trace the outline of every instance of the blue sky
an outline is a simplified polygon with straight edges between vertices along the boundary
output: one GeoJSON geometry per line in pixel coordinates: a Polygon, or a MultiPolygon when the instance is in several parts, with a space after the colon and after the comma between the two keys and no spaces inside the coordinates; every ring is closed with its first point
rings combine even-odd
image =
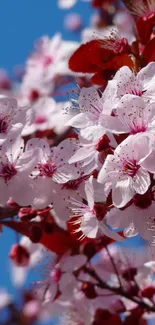
{"type": "Polygon", "coordinates": [[[0,4],[1,15],[0,24],[0,38],[1,44],[0,61],[0,65],[6,68],[10,71],[15,64],[25,63],[24,62],[33,45],[33,42],[42,35],[52,35],[58,31],[62,32],[65,39],[77,39],[77,34],[64,31],[63,26],[63,20],[65,15],[69,12],[74,11],[78,12],[83,15],[84,22],[87,23],[88,21],[91,9],[89,4],[82,1],[77,1],[79,2],[75,7],[70,10],[62,10],[58,9],[57,4],[57,0],[45,0],[47,1],[39,0],[25,0],[27,1],[16,0],[12,1],[8,0],[2,0],[0,4]]]}

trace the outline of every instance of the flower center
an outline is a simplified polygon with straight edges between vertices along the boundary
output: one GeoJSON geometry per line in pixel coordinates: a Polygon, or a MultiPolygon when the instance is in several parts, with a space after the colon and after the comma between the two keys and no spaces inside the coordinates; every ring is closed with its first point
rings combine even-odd
{"type": "Polygon", "coordinates": [[[53,62],[53,58],[48,56],[44,56],[43,59],[43,63],[44,67],[48,67],[48,65],[49,65],[53,62]]]}
{"type": "Polygon", "coordinates": [[[45,116],[41,115],[40,115],[38,116],[37,116],[35,120],[35,124],[42,124],[46,122],[47,120],[45,116]]]}
{"type": "Polygon", "coordinates": [[[0,173],[0,177],[3,177],[6,183],[10,180],[11,180],[11,178],[17,174],[17,171],[13,164],[8,163],[4,165],[3,165],[1,170],[0,173]]]}
{"type": "Polygon", "coordinates": [[[61,271],[59,268],[54,268],[51,273],[50,275],[53,282],[58,283],[61,277],[62,272],[61,271]]]}
{"type": "Polygon", "coordinates": [[[52,177],[55,171],[56,171],[56,167],[54,163],[50,161],[47,162],[43,164],[39,164],[40,177],[41,176],[52,177]]]}
{"type": "Polygon", "coordinates": [[[109,148],[110,146],[109,147],[110,140],[107,135],[103,135],[99,140],[97,144],[96,145],[95,149],[99,152],[100,152],[109,148]]]}
{"type": "Polygon", "coordinates": [[[135,89],[137,88],[133,89],[132,89],[130,93],[131,94],[136,95],[140,97],[143,95],[143,91],[142,91],[139,89],[135,89]]]}
{"type": "Polygon", "coordinates": [[[138,166],[137,163],[135,160],[131,160],[129,161],[123,160],[122,163],[122,167],[123,173],[128,175],[129,176],[134,177],[136,174],[139,168],[139,164],[138,166]]]}
{"type": "Polygon", "coordinates": [[[32,89],[29,95],[29,100],[33,102],[34,101],[38,99],[40,95],[37,89],[32,89]]]}
{"type": "Polygon", "coordinates": [[[93,211],[95,214],[97,219],[100,221],[104,218],[107,212],[107,211],[106,207],[102,204],[101,204],[97,203],[99,204],[94,204],[93,211]]]}

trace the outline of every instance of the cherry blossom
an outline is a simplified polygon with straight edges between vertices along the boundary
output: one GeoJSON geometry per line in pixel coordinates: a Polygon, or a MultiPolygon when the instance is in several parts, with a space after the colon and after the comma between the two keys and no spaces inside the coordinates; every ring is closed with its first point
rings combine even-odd
{"type": "Polygon", "coordinates": [[[48,142],[43,139],[36,138],[32,138],[34,139],[28,141],[26,148],[28,152],[32,149],[39,148],[42,150],[42,157],[40,161],[38,161],[38,164],[33,175],[34,177],[37,176],[52,180],[56,182],[57,183],[65,183],[70,180],[78,178],[80,172],[74,163],[74,165],[70,165],[69,166],[68,161],[72,154],[75,150],[76,142],[76,140],[72,139],[67,139],[63,141],[56,147],[50,148],[48,144],[48,142]]]}
{"type": "Polygon", "coordinates": [[[16,99],[11,97],[7,97],[3,95],[1,95],[0,100],[0,140],[6,138],[13,126],[17,125],[17,127],[21,126],[22,125],[26,122],[26,114],[27,108],[25,107],[19,108],[16,99]]]}
{"type": "Polygon", "coordinates": [[[105,190],[109,192],[112,188],[112,198],[114,205],[118,208],[124,207],[133,197],[135,193],[143,194],[147,191],[149,187],[151,182],[149,174],[147,170],[142,167],[144,161],[151,152],[151,145],[149,137],[144,135],[131,135],[118,146],[115,150],[113,155],[108,155],[98,176],[98,182],[105,184],[105,190]]]}
{"type": "Polygon", "coordinates": [[[128,207],[123,211],[119,210],[115,208],[113,209],[109,212],[108,213],[106,217],[107,222],[113,229],[117,228],[123,228],[124,230],[124,234],[127,236],[133,236],[137,233],[138,233],[146,240],[152,245],[154,246],[154,240],[155,236],[154,233],[155,229],[154,218],[154,209],[155,205],[153,201],[152,203],[149,207],[145,209],[141,209],[135,206],[136,205],[130,205],[132,206],[128,207]]]}
{"type": "Polygon", "coordinates": [[[114,148],[118,145],[117,144],[113,136],[113,135],[106,131],[104,127],[100,125],[96,126],[94,126],[90,127],[88,131],[85,135],[86,138],[80,137],[79,138],[79,143],[77,143],[77,149],[75,153],[69,160],[69,164],[80,162],[82,163],[82,167],[86,167],[87,165],[87,172],[90,173],[95,169],[100,169],[105,158],[104,150],[114,148]]]}
{"type": "MultiPolygon", "coordinates": [[[[76,200],[72,198],[68,198],[69,203],[70,202],[71,206],[71,210],[73,214],[73,216],[77,216],[78,218],[79,219],[74,222],[78,224],[79,224],[79,231],[82,231],[83,235],[81,236],[86,236],[90,238],[94,238],[98,235],[98,231],[105,235],[112,238],[119,240],[122,240],[121,236],[115,233],[110,231],[104,222],[104,220],[100,221],[98,219],[97,211],[97,207],[95,204],[94,198],[95,198],[94,194],[94,190],[92,182],[92,178],[89,179],[91,180],[86,181],[85,184],[85,189],[86,197],[88,204],[89,205],[87,205],[76,200]]],[[[104,200],[104,196],[99,190],[99,199],[96,201],[101,200],[101,196],[102,196],[102,200],[104,200]]],[[[103,209],[104,211],[104,206],[103,209]]]]}
{"type": "Polygon", "coordinates": [[[21,131],[23,126],[19,125],[11,130],[6,140],[2,144],[0,150],[0,186],[3,190],[1,193],[0,204],[4,205],[8,200],[11,196],[13,200],[22,205],[27,205],[27,197],[24,193],[24,188],[28,187],[29,181],[29,176],[31,172],[34,168],[39,158],[40,151],[38,148],[31,150],[28,152],[23,152],[24,148],[24,142],[20,136],[21,131]]]}
{"type": "Polygon", "coordinates": [[[51,95],[55,88],[55,84],[56,78],[60,76],[74,74],[69,70],[67,62],[69,58],[74,51],[77,47],[79,43],[67,41],[63,41],[60,34],[56,34],[51,40],[47,35],[43,37],[36,43],[35,50],[27,60],[26,71],[22,82],[21,89],[21,95],[24,101],[33,101],[37,99],[41,96],[51,95]]]}
{"type": "Polygon", "coordinates": [[[73,112],[70,107],[70,102],[64,102],[56,103],[54,99],[49,97],[44,97],[39,99],[31,106],[31,110],[29,113],[29,118],[27,119],[27,123],[24,128],[22,134],[24,136],[35,133],[36,131],[40,131],[53,130],[56,134],[60,134],[64,132],[69,128],[65,125],[68,119],[73,116],[73,112]],[[66,115],[65,110],[67,110],[67,114],[66,115]],[[58,122],[59,119],[59,124],[58,122]]]}
{"type": "Polygon", "coordinates": [[[112,81],[110,81],[108,87],[114,87],[113,83],[115,83],[115,85],[117,89],[117,96],[119,99],[126,94],[130,94],[138,96],[143,98],[145,102],[150,103],[154,102],[155,98],[154,97],[154,86],[155,64],[154,62],[150,62],[147,66],[143,68],[136,74],[132,72],[130,68],[126,66],[124,66],[118,70],[114,77],[112,81]]]}
{"type": "MultiPolygon", "coordinates": [[[[71,294],[73,290],[76,285],[76,279],[73,273],[73,272],[78,270],[79,269],[85,264],[87,260],[85,256],[81,254],[77,255],[69,256],[68,254],[63,256],[62,257],[58,263],[54,263],[54,260],[48,272],[48,276],[45,280],[41,282],[37,282],[36,285],[35,291],[40,300],[44,300],[46,302],[44,303],[52,302],[54,299],[56,295],[58,290],[63,294],[64,294],[66,298],[71,294]],[[45,292],[45,288],[47,288],[46,290],[45,292]]],[[[50,261],[49,264],[50,266],[50,261]]]]}
{"type": "Polygon", "coordinates": [[[78,100],[79,109],[80,113],[76,115],[70,120],[67,123],[67,124],[77,128],[80,128],[80,133],[84,138],[89,139],[92,132],[95,134],[96,130],[95,131],[95,126],[101,125],[100,124],[100,119],[104,119],[104,115],[108,115],[109,116],[111,114],[113,99],[115,103],[115,92],[116,88],[107,88],[103,93],[101,99],[98,92],[94,87],[89,87],[91,88],[82,88],[78,100]],[[93,127],[94,125],[94,130],[93,131],[93,127]]]}
{"type": "Polygon", "coordinates": [[[155,108],[154,103],[150,104],[146,104],[142,98],[137,96],[126,94],[128,95],[124,95],[122,99],[118,102],[118,107],[115,112],[114,116],[105,116],[101,117],[101,123],[107,130],[117,134],[126,133],[134,134],[147,131],[147,130],[154,131],[155,125],[154,116],[154,112],[155,108]]]}

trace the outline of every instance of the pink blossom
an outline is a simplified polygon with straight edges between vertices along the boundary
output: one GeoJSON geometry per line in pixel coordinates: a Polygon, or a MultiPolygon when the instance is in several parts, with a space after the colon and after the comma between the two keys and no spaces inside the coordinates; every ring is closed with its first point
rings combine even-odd
{"type": "Polygon", "coordinates": [[[66,15],[64,21],[64,27],[69,31],[79,31],[81,29],[82,25],[82,18],[79,14],[75,13],[71,13],[71,14],[66,15]]]}
{"type": "Polygon", "coordinates": [[[60,34],[57,34],[51,39],[47,36],[42,37],[35,45],[35,50],[28,59],[26,67],[26,70],[21,87],[21,92],[22,98],[31,101],[42,96],[51,95],[55,87],[55,82],[57,77],[65,75],[72,75],[73,73],[69,70],[68,65],[68,60],[73,52],[77,49],[79,43],[67,41],[63,41],[60,34]]]}
{"type": "Polygon", "coordinates": [[[150,139],[147,135],[141,135],[131,135],[118,146],[115,150],[113,155],[108,155],[98,176],[98,182],[105,184],[105,191],[109,192],[112,188],[112,196],[113,204],[118,208],[124,207],[132,198],[136,193],[143,194],[147,191],[151,182],[149,174],[145,167],[143,169],[143,162],[150,154],[152,149],[150,139]]]}
{"type": "Polygon", "coordinates": [[[69,159],[69,163],[71,164],[79,162],[81,162],[82,167],[87,166],[87,172],[90,173],[95,169],[100,169],[105,158],[104,151],[104,150],[114,148],[117,146],[117,143],[113,136],[110,132],[105,131],[104,127],[100,125],[95,125],[83,130],[83,135],[85,130],[85,137],[79,137],[79,141],[77,144],[77,149],[74,155],[69,159]]]}
{"type": "Polygon", "coordinates": [[[9,134],[7,138],[3,143],[0,148],[0,188],[2,189],[0,199],[0,204],[4,205],[8,201],[10,197],[17,203],[21,205],[28,205],[28,194],[25,190],[28,188],[29,180],[30,182],[29,176],[31,172],[34,168],[39,158],[40,150],[37,148],[28,152],[23,152],[24,148],[24,142],[20,135],[22,128],[21,124],[12,129],[9,134]]]}
{"type": "Polygon", "coordinates": [[[27,123],[24,128],[22,134],[24,136],[35,133],[37,131],[53,130],[56,134],[60,134],[64,132],[69,128],[65,125],[67,120],[72,116],[73,116],[73,113],[70,108],[70,103],[68,102],[56,103],[54,99],[49,97],[45,97],[38,99],[31,107],[31,109],[29,113],[29,118],[27,119],[27,123]],[[65,113],[65,109],[67,110],[67,114],[65,113]]]}
{"type": "MultiPolygon", "coordinates": [[[[96,238],[99,234],[102,234],[107,236],[116,240],[122,240],[122,237],[115,233],[116,232],[111,232],[106,225],[104,221],[105,220],[100,221],[97,219],[97,215],[95,207],[95,199],[97,199],[97,197],[95,198],[93,183],[93,181],[92,177],[87,181],[85,183],[85,189],[86,197],[88,205],[84,203],[82,203],[72,198],[68,198],[68,202],[69,201],[71,206],[70,206],[72,213],[73,216],[77,216],[78,218],[79,219],[75,221],[75,224],[79,225],[79,227],[78,231],[82,231],[83,234],[82,237],[96,238]]],[[[99,197],[97,201],[100,201],[102,195],[102,200],[104,200],[104,195],[102,191],[102,186],[96,184],[96,189],[99,188],[97,193],[99,194],[99,197]]]]}
{"type": "Polygon", "coordinates": [[[107,116],[111,115],[113,98],[115,102],[115,93],[116,87],[112,88],[108,88],[103,92],[102,97],[99,96],[99,92],[93,87],[88,87],[90,88],[82,88],[78,100],[79,109],[79,114],[75,115],[72,119],[67,122],[67,125],[69,125],[80,129],[80,132],[81,136],[89,140],[92,133],[93,134],[95,135],[96,130],[95,129],[99,124],[100,126],[100,119],[104,119],[104,115],[107,116]]]}
{"type": "Polygon", "coordinates": [[[154,87],[155,73],[155,64],[154,62],[150,62],[147,66],[141,69],[137,74],[137,75],[128,68],[130,67],[124,66],[118,70],[118,71],[115,75],[112,81],[109,82],[108,87],[112,87],[116,86],[117,90],[117,98],[119,99],[126,94],[129,94],[138,96],[143,98],[145,102],[150,103],[154,102],[155,98],[154,96],[154,92],[155,86],[154,87]]]}
{"type": "Polygon", "coordinates": [[[115,112],[114,116],[105,116],[101,117],[101,123],[105,129],[112,132],[117,134],[126,133],[135,134],[141,132],[149,131],[153,131],[155,128],[155,119],[154,115],[155,109],[155,105],[154,103],[150,104],[146,104],[142,98],[134,95],[130,95],[126,94],[128,95],[124,95],[122,99],[118,102],[118,107],[115,112]]]}
{"type": "Polygon", "coordinates": [[[26,121],[26,114],[27,108],[25,107],[19,108],[17,102],[17,101],[15,98],[3,96],[1,94],[0,101],[0,139],[5,139],[13,126],[17,125],[17,127],[22,126],[26,121]]]}
{"type": "Polygon", "coordinates": [[[29,153],[29,149],[31,151],[32,149],[39,148],[42,150],[42,156],[35,169],[33,176],[37,176],[52,180],[56,182],[57,183],[63,184],[72,179],[76,179],[80,176],[80,172],[74,163],[74,165],[69,165],[68,162],[69,159],[72,155],[75,150],[76,143],[76,139],[67,139],[62,141],[57,147],[53,147],[51,148],[46,140],[42,139],[32,138],[34,139],[29,140],[26,146],[26,149],[29,153]]]}
{"type": "Polygon", "coordinates": [[[69,254],[62,256],[59,262],[57,263],[53,263],[53,265],[49,265],[50,269],[49,269],[47,278],[45,280],[36,283],[36,288],[34,288],[36,294],[39,299],[44,301],[44,303],[52,302],[54,299],[56,295],[58,290],[62,293],[61,294],[65,295],[66,299],[71,295],[76,285],[77,280],[73,272],[79,270],[86,262],[87,261],[86,256],[82,255],[82,254],[70,256],[69,254]],[[47,288],[46,292],[45,288],[47,288]]]}
{"type": "Polygon", "coordinates": [[[128,237],[133,236],[138,233],[139,233],[141,237],[148,241],[150,244],[154,246],[155,235],[155,231],[154,212],[155,204],[153,201],[152,204],[146,209],[141,209],[137,207],[134,205],[128,206],[125,210],[121,211],[121,210],[115,208],[113,209],[107,214],[106,219],[107,223],[113,228],[123,228],[124,230],[124,234],[128,237]]]}

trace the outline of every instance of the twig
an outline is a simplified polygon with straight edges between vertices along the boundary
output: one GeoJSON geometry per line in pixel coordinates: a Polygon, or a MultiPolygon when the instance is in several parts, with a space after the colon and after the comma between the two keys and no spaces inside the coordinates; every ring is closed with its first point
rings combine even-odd
{"type": "Polygon", "coordinates": [[[106,289],[107,289],[114,293],[123,297],[130,300],[130,301],[134,302],[139,305],[139,307],[146,310],[151,312],[155,312],[155,306],[148,305],[148,304],[141,300],[137,297],[134,297],[129,294],[126,292],[120,287],[117,288],[115,287],[110,286],[109,284],[100,279],[100,277],[96,274],[94,270],[92,269],[85,268],[85,272],[86,272],[96,280],[99,282],[95,285],[99,287],[99,288],[106,289]]]}

